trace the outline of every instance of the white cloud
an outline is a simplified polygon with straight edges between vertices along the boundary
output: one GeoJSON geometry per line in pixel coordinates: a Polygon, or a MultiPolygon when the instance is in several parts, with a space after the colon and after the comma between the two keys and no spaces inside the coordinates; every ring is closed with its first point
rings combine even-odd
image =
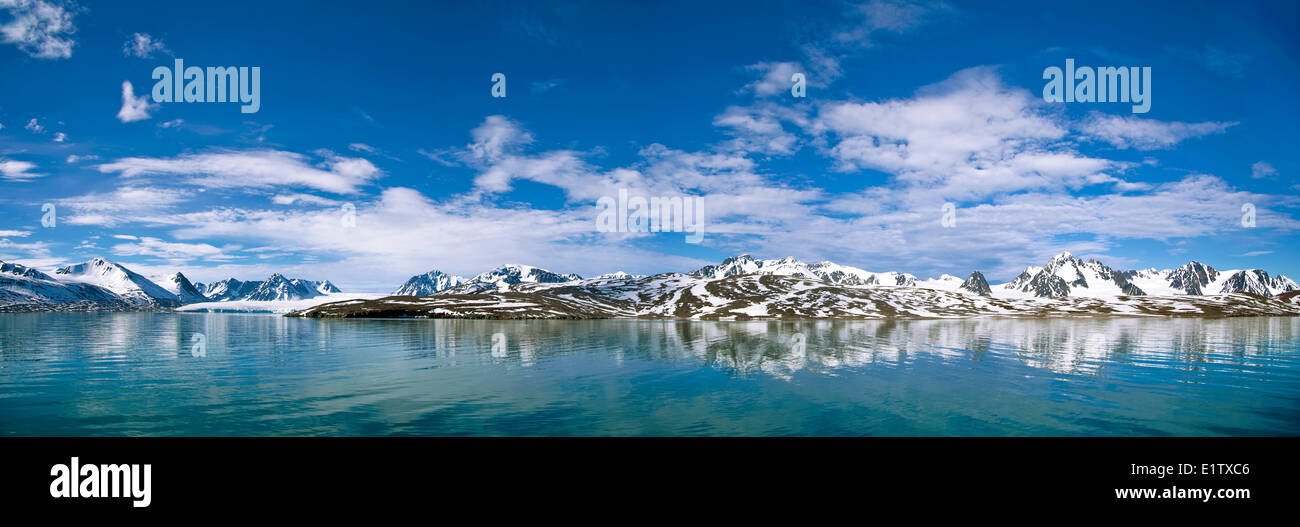
{"type": "Polygon", "coordinates": [[[473,142],[467,146],[463,157],[470,160],[481,162],[495,162],[533,141],[532,135],[523,129],[518,123],[500,115],[487,116],[485,122],[471,131],[473,142]]]}
{"type": "Polygon", "coordinates": [[[26,237],[32,234],[32,231],[14,230],[0,230],[0,238],[17,237],[26,237]]]}
{"type": "Polygon", "coordinates": [[[417,149],[418,154],[445,166],[468,165],[478,167],[488,166],[516,154],[533,141],[533,136],[518,123],[502,115],[490,115],[485,118],[483,123],[470,131],[472,141],[463,148],[445,148],[433,150],[417,149]]]}
{"type": "Polygon", "coordinates": [[[62,199],[55,201],[59,206],[71,209],[73,214],[60,217],[60,223],[67,223],[73,225],[92,225],[109,227],[130,223],[150,223],[164,216],[176,205],[189,200],[189,193],[176,189],[125,186],[109,192],[90,193],[62,199]]]}
{"type": "Polygon", "coordinates": [[[1275,176],[1279,173],[1272,165],[1264,161],[1260,161],[1252,164],[1252,178],[1257,179],[1267,178],[1270,177],[1275,176]]]}
{"type": "Polygon", "coordinates": [[[91,161],[99,159],[99,155],[77,155],[73,154],[68,156],[64,161],[68,164],[75,164],[84,161],[91,161]]]}
{"type": "Polygon", "coordinates": [[[184,183],[209,188],[245,188],[306,187],[339,194],[350,194],[382,175],[381,171],[366,159],[348,158],[324,152],[324,160],[313,167],[306,155],[276,150],[251,150],[247,151],[223,151],[200,154],[188,154],[173,158],[154,158],[136,157],[120,159],[98,166],[103,173],[120,172],[123,177],[132,178],[157,175],[174,176],[190,176],[184,183]]]}
{"type": "Polygon", "coordinates": [[[119,243],[111,247],[113,254],[120,256],[149,256],[183,262],[191,262],[195,260],[227,260],[232,257],[224,253],[222,249],[206,243],[183,243],[169,242],[153,237],[129,237],[124,239],[136,240],[132,243],[119,243]]]}
{"type": "Polygon", "coordinates": [[[62,132],[58,132],[53,136],[52,140],[59,143],[66,142],[68,138],[66,134],[62,132]]]}
{"type": "Polygon", "coordinates": [[[1084,136],[1094,140],[1106,142],[1120,149],[1134,148],[1140,150],[1168,149],[1185,140],[1224,132],[1238,122],[1206,122],[1200,123],[1166,122],[1132,116],[1122,116],[1094,113],[1080,125],[1079,129],[1084,136]]]}
{"type": "MultiPolygon", "coordinates": [[[[792,62],[761,62],[744,67],[747,71],[756,72],[760,75],[760,78],[742,87],[740,92],[751,92],[758,97],[768,97],[785,93],[788,94],[794,84],[792,78],[795,73],[805,73],[805,77],[809,77],[806,69],[799,64],[792,62]]],[[[824,86],[814,78],[807,79],[809,85],[816,86],[824,86]]]]}
{"type": "Polygon", "coordinates": [[[508,156],[498,160],[484,170],[475,178],[474,183],[477,188],[490,192],[505,192],[511,190],[510,182],[515,179],[527,179],[567,189],[574,189],[581,185],[589,185],[590,173],[586,165],[574,151],[555,151],[536,156],[508,156]]]}
{"type": "Polygon", "coordinates": [[[376,151],[374,147],[363,143],[352,143],[348,145],[349,149],[354,151],[366,153],[373,153],[376,151]]]}
{"type": "Polygon", "coordinates": [[[787,130],[782,122],[791,122],[800,127],[808,127],[808,119],[802,110],[769,103],[761,103],[750,107],[731,106],[714,118],[713,125],[726,129],[734,138],[728,147],[738,151],[785,155],[791,154],[798,150],[799,138],[793,133],[787,130]]]}
{"type": "Polygon", "coordinates": [[[36,168],[35,164],[29,162],[0,158],[0,179],[17,182],[26,181],[45,176],[43,174],[35,173],[30,171],[36,168]]]}
{"type": "Polygon", "coordinates": [[[60,2],[48,2],[44,0],[0,0],[0,9],[7,11],[12,18],[9,22],[0,25],[0,37],[5,43],[16,44],[21,51],[35,58],[50,59],[69,58],[76,43],[71,37],[77,30],[72,19],[79,8],[72,1],[60,2]]]}
{"type": "Polygon", "coordinates": [[[621,238],[597,236],[594,230],[594,206],[565,210],[543,210],[498,207],[484,203],[455,199],[438,203],[409,188],[389,188],[372,202],[357,203],[355,227],[342,227],[340,210],[264,210],[222,209],[171,216],[172,236],[179,240],[214,240],[227,238],[274,247],[278,252],[321,255],[328,259],[311,267],[314,275],[355,284],[359,287],[388,292],[412,275],[436,268],[452,273],[475,274],[504,263],[526,262],[561,272],[592,272],[611,267],[647,270],[666,264],[686,268],[697,267],[701,262],[688,258],[658,255],[621,242],[621,238]]]}
{"type": "Polygon", "coordinates": [[[1252,58],[1246,54],[1230,52],[1213,45],[1207,45],[1202,48],[1196,49],[1173,46],[1167,46],[1166,50],[1173,55],[1183,59],[1198,63],[1212,73],[1220,76],[1229,78],[1242,79],[1247,65],[1252,58]]]}
{"type": "Polygon", "coordinates": [[[149,119],[151,111],[156,109],[159,105],[151,103],[148,95],[135,96],[132,84],[128,81],[123,81],[122,86],[122,105],[116,117],[123,123],[126,123],[149,119]]]}
{"type": "Polygon", "coordinates": [[[870,0],[865,2],[847,3],[843,22],[816,32],[820,37],[805,42],[800,46],[810,85],[825,86],[842,76],[842,62],[876,45],[876,36],[882,32],[902,34],[919,28],[939,15],[954,12],[954,8],[942,1],[928,0],[870,0]]]}
{"type": "Polygon", "coordinates": [[[0,260],[12,261],[21,259],[25,265],[40,268],[45,267],[52,262],[50,258],[52,245],[48,242],[40,241],[21,243],[5,238],[0,238],[0,260]],[[19,254],[23,256],[15,256],[19,254]]]}
{"type": "Polygon", "coordinates": [[[1207,45],[1202,52],[1197,54],[1198,61],[1209,70],[1218,75],[1240,79],[1243,75],[1247,63],[1251,58],[1247,55],[1228,52],[1214,46],[1207,45]]]}
{"type": "Polygon", "coordinates": [[[454,158],[458,150],[454,148],[440,149],[434,151],[430,151],[425,149],[417,149],[417,153],[441,165],[450,167],[460,165],[454,158]]]}
{"type": "Polygon", "coordinates": [[[37,134],[41,134],[45,132],[45,128],[40,124],[36,118],[32,118],[24,127],[25,129],[37,134]]]}
{"type": "Polygon", "coordinates": [[[280,205],[291,205],[298,203],[327,206],[333,206],[342,205],[341,201],[309,194],[297,193],[292,194],[283,194],[272,196],[272,203],[280,205]]]}
{"type": "Polygon", "coordinates": [[[140,33],[136,32],[123,44],[123,53],[127,56],[147,59],[152,58],[153,54],[158,52],[169,53],[163,42],[146,33],[140,33]]]}
{"type": "Polygon", "coordinates": [[[408,276],[433,268],[469,275],[511,260],[565,272],[690,270],[703,262],[659,252],[660,234],[594,232],[595,200],[624,188],[641,196],[702,195],[706,205],[706,246],[720,251],[834,260],[875,270],[965,273],[978,266],[995,281],[1062,249],[1102,256],[1121,239],[1163,240],[1172,245],[1186,238],[1263,236],[1300,229],[1300,223],[1286,215],[1286,198],[1240,191],[1215,176],[1196,174],[1171,183],[1129,180],[1144,165],[1080,154],[1078,127],[1029,91],[1006,86],[991,68],[973,68],[902,99],[783,105],[772,100],[728,108],[712,122],[731,137],[708,149],[691,152],[652,142],[627,165],[596,167],[598,156],[571,150],[532,151],[533,134],[505,116],[490,116],[472,130],[468,146],[437,151],[437,158],[476,170],[473,190],[435,200],[409,188],[386,188],[376,196],[354,195],[356,226],[342,225],[341,201],[280,188],[297,187],[335,193],[357,193],[381,175],[370,162],[320,150],[315,158],[273,150],[191,154],[169,159],[126,158],[99,167],[131,179],[165,175],[167,183],[210,187],[275,188],[278,192],[254,192],[271,204],[172,211],[189,196],[185,191],[143,187],[80,197],[71,224],[134,223],[167,230],[170,241],[124,244],[122,252],[175,259],[232,257],[218,268],[248,271],[309,269],[313,275],[389,292],[408,276]],[[862,190],[853,194],[831,194],[800,174],[764,174],[750,154],[788,154],[805,145],[834,160],[843,172],[833,177],[843,183],[862,176],[862,190]],[[538,209],[520,195],[500,196],[521,178],[561,189],[568,203],[558,209],[538,209]],[[1260,230],[1240,232],[1240,206],[1256,203],[1260,230]],[[958,201],[957,227],[942,229],[940,208],[945,201],[958,201]],[[275,249],[233,253],[224,240],[275,249]],[[176,193],[157,196],[123,196],[127,191],[176,193]],[[288,267],[259,261],[291,257],[288,267]]]}
{"type": "Polygon", "coordinates": [[[810,132],[826,135],[830,155],[842,171],[877,170],[892,174],[900,181],[919,188],[909,189],[909,195],[922,201],[934,198],[975,199],[993,194],[1040,188],[1078,187],[1118,181],[1112,173],[1120,166],[1108,160],[1083,156],[1061,142],[1069,132],[1068,126],[1047,112],[1041,100],[1025,90],[1006,86],[991,68],[973,68],[959,72],[943,82],[920,89],[913,98],[861,103],[842,102],[825,104],[809,126],[810,132]]]}
{"type": "Polygon", "coordinates": [[[853,6],[850,10],[850,17],[853,22],[851,26],[836,33],[833,37],[842,42],[852,42],[870,46],[870,36],[877,31],[901,33],[918,27],[930,17],[939,12],[952,10],[945,2],[897,0],[871,0],[853,6]]]}
{"type": "Polygon", "coordinates": [[[557,78],[542,81],[538,81],[530,83],[530,93],[537,95],[545,93],[560,87],[564,84],[564,79],[557,78]]]}

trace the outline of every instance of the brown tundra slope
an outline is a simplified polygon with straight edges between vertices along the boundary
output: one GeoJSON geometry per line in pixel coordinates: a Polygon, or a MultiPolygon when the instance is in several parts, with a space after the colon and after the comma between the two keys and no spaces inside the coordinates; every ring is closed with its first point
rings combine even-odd
{"type": "Polygon", "coordinates": [[[298,317],[337,318],[578,319],[629,318],[721,320],[790,319],[912,319],[996,316],[1042,317],[1091,316],[1176,316],[1191,317],[1300,316],[1300,307],[1294,294],[1273,298],[1246,293],[1205,296],[1121,296],[1113,298],[993,298],[960,291],[949,291],[906,286],[851,286],[792,276],[745,274],[713,279],[673,273],[642,277],[623,276],[556,283],[519,283],[493,291],[468,293],[453,291],[427,296],[393,296],[371,300],[353,300],[323,304],[286,315],[298,317]]]}

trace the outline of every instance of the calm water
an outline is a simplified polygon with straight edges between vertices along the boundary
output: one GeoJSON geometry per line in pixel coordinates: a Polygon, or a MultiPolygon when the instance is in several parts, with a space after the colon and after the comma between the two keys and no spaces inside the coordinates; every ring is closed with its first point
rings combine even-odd
{"type": "Polygon", "coordinates": [[[0,435],[1092,435],[1300,435],[1300,318],[1233,319],[985,320],[889,322],[767,322],[307,320],[264,315],[111,313],[107,314],[0,314],[0,435]],[[193,358],[191,336],[206,335],[206,357],[193,358]]]}

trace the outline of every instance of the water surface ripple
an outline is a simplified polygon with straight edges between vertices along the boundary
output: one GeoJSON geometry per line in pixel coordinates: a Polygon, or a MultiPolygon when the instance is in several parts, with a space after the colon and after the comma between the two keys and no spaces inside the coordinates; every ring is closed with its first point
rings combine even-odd
{"type": "Polygon", "coordinates": [[[328,320],[235,314],[121,313],[21,313],[0,315],[0,435],[631,435],[1300,435],[1300,318],[1183,319],[1128,318],[1053,320],[995,319],[924,321],[692,322],[616,320],[572,321],[328,320]],[[191,337],[198,332],[206,337],[206,357],[193,358],[191,337]]]}

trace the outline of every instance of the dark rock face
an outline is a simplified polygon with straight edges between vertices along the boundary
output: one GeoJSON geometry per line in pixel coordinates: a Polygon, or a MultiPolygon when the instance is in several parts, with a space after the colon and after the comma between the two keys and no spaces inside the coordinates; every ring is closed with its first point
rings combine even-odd
{"type": "Polygon", "coordinates": [[[1141,288],[1130,282],[1127,276],[1128,273],[1113,272],[1110,278],[1119,286],[1124,294],[1130,296],[1145,296],[1146,294],[1141,288]]]}
{"type": "Polygon", "coordinates": [[[1220,293],[1249,293],[1264,296],[1272,296],[1270,289],[1282,289],[1287,292],[1293,289],[1283,282],[1284,277],[1280,276],[1274,278],[1261,269],[1236,272],[1225,280],[1220,293]]]}
{"type": "Polygon", "coordinates": [[[1127,296],[1145,296],[1147,292],[1130,282],[1130,278],[1137,275],[1136,271],[1120,271],[1113,269],[1094,259],[1086,261],[1074,257],[1068,252],[1056,256],[1049,260],[1045,266],[1032,274],[1028,269],[1005,287],[1031,293],[1037,297],[1068,297],[1073,289],[1086,289],[1102,285],[1107,282],[1115,284],[1127,296]],[[1087,276],[1094,276],[1094,282],[1100,279],[1101,283],[1089,283],[1087,276]],[[1063,276],[1072,278],[1067,281],[1063,276]]]}
{"type": "Polygon", "coordinates": [[[992,291],[985,278],[978,270],[973,272],[968,278],[960,287],[960,289],[982,296],[992,296],[992,291]]]}
{"type": "Polygon", "coordinates": [[[452,276],[437,270],[432,270],[423,274],[412,277],[394,292],[394,296],[421,296],[435,294],[460,285],[466,282],[464,278],[457,276],[452,276]]]}
{"type": "Polygon", "coordinates": [[[708,265],[694,271],[687,273],[692,276],[714,278],[720,278],[742,274],[745,274],[745,268],[759,268],[761,265],[753,259],[751,255],[747,254],[743,254],[738,256],[725,258],[719,265],[708,265]]]}
{"type": "Polygon", "coordinates": [[[232,278],[210,284],[204,293],[210,301],[252,300],[257,301],[292,300],[315,298],[329,292],[340,292],[337,288],[327,281],[319,282],[300,279],[289,279],[277,273],[263,281],[242,281],[232,278]]]}
{"type": "Polygon", "coordinates": [[[175,292],[182,304],[201,302],[205,302],[207,299],[194,284],[189,281],[182,273],[178,272],[169,277],[170,282],[175,285],[176,290],[175,292]]]}
{"type": "Polygon", "coordinates": [[[1050,275],[1044,272],[1040,272],[1032,277],[1028,284],[1028,290],[1032,292],[1038,297],[1069,297],[1070,287],[1063,279],[1054,275],[1050,275]]]}
{"type": "Polygon", "coordinates": [[[1196,261],[1193,261],[1171,272],[1168,276],[1170,286],[1191,295],[1206,295],[1204,288],[1217,279],[1219,272],[1213,268],[1196,261]]]}

